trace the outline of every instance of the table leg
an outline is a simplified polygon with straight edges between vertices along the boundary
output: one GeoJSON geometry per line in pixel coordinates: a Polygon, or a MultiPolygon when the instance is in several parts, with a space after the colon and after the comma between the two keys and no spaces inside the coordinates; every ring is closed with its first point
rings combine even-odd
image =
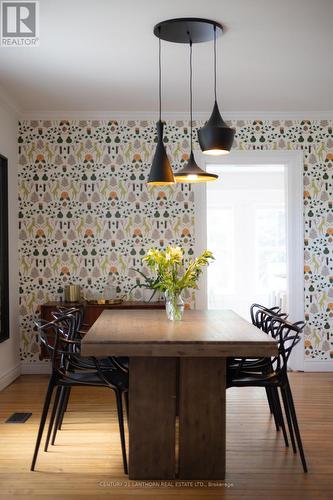
{"type": "Polygon", "coordinates": [[[179,479],[224,479],[225,475],[225,422],[226,362],[225,358],[180,358],[180,406],[179,411],[180,415],[179,454],[179,479]]]}
{"type": "Polygon", "coordinates": [[[129,403],[129,479],[173,479],[175,475],[175,429],[176,407],[176,358],[167,358],[138,357],[130,358],[129,403]]]}

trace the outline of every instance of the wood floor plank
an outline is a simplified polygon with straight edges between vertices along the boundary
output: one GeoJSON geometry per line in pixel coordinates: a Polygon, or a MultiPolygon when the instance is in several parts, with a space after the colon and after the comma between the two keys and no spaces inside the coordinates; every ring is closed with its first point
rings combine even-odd
{"type": "Polygon", "coordinates": [[[94,499],[111,497],[116,500],[136,497],[152,499],[177,498],[203,500],[211,497],[234,500],[280,500],[284,499],[309,500],[328,500],[332,498],[333,482],[333,443],[331,438],[333,422],[333,373],[292,373],[290,377],[309,470],[306,476],[302,471],[299,457],[284,447],[283,436],[275,431],[274,423],[269,414],[264,391],[259,389],[231,389],[227,391],[227,411],[226,428],[227,442],[226,465],[226,486],[215,482],[185,486],[176,481],[169,481],[166,485],[131,481],[123,474],[120,444],[114,397],[111,390],[77,388],[73,393],[65,419],[56,444],[48,453],[41,451],[37,464],[37,472],[29,471],[42,403],[46,389],[47,377],[39,375],[24,375],[0,393],[0,499],[17,498],[94,499]],[[15,411],[32,411],[33,415],[25,424],[4,424],[5,419],[15,411]]]}

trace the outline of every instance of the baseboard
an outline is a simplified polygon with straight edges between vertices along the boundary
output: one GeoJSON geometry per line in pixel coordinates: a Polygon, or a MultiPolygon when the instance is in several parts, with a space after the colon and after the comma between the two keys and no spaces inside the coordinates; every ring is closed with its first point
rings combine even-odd
{"type": "Polygon", "coordinates": [[[317,361],[313,360],[305,360],[304,363],[304,371],[307,372],[332,372],[333,370],[333,360],[317,361]]]}
{"type": "Polygon", "coordinates": [[[39,361],[35,362],[22,362],[21,365],[21,373],[24,374],[49,374],[51,371],[51,363],[49,362],[42,362],[39,361]]]}
{"type": "Polygon", "coordinates": [[[17,378],[20,376],[21,372],[21,366],[19,362],[18,364],[8,370],[2,374],[0,376],[0,391],[2,390],[10,384],[17,378]]]}

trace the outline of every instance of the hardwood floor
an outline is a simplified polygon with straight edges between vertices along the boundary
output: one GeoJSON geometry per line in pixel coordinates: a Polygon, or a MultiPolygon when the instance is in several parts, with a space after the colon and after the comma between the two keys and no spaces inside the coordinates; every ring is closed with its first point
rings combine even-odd
{"type": "Polygon", "coordinates": [[[106,389],[75,389],[64,422],[63,430],[59,432],[56,445],[48,453],[40,452],[35,473],[29,471],[41,408],[47,380],[46,376],[24,376],[0,393],[0,498],[58,498],[64,499],[87,498],[96,499],[110,496],[114,499],[132,498],[136,495],[142,498],[174,498],[178,495],[183,499],[204,499],[212,497],[230,499],[327,499],[332,498],[333,482],[333,373],[308,374],[296,373],[290,375],[309,471],[308,475],[304,475],[298,455],[293,455],[292,450],[285,448],[282,434],[276,432],[267,407],[264,391],[259,389],[230,389],[227,393],[227,460],[225,485],[213,484],[180,485],[175,481],[169,481],[165,484],[129,481],[122,471],[121,452],[113,392],[106,389]],[[34,414],[26,424],[4,424],[9,415],[17,411],[30,411],[34,414]]]}

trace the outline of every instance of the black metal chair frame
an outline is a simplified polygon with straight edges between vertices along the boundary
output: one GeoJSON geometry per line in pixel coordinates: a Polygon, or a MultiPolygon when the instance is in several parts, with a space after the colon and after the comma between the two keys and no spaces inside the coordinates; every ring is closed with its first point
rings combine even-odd
{"type": "Polygon", "coordinates": [[[293,348],[297,345],[300,340],[300,336],[305,324],[304,322],[291,323],[281,317],[271,316],[267,321],[267,333],[276,339],[278,343],[278,355],[272,358],[259,360],[251,365],[245,361],[236,368],[230,369],[228,373],[228,387],[249,387],[253,386],[260,387],[273,391],[273,403],[277,406],[273,409],[281,414],[279,420],[281,419],[282,411],[280,405],[278,390],[279,388],[284,406],[285,415],[287,420],[293,451],[297,453],[296,441],[304,471],[307,472],[307,466],[299,428],[293,399],[287,372],[288,360],[293,348]]]}
{"type": "MultiPolygon", "coordinates": [[[[281,309],[277,306],[270,308],[255,303],[250,306],[250,314],[253,325],[265,332],[268,333],[270,322],[270,318],[274,317],[287,318],[287,314],[281,313],[281,309]]],[[[267,399],[270,411],[274,418],[275,426],[277,431],[279,431],[281,427],[283,433],[285,444],[288,448],[289,444],[280,401],[278,393],[276,389],[267,387],[266,392],[267,399]]],[[[236,369],[241,365],[244,369],[245,367],[249,370],[255,370],[258,363],[262,363],[263,360],[267,360],[267,358],[234,358],[228,361],[229,370],[236,369]]]]}
{"type": "Polygon", "coordinates": [[[45,452],[48,446],[55,418],[58,420],[54,428],[57,429],[65,406],[65,397],[64,390],[77,386],[108,387],[115,392],[124,469],[127,475],[127,462],[123,416],[122,395],[128,391],[128,374],[114,367],[113,368],[102,366],[97,358],[90,358],[94,363],[94,370],[85,369],[85,361],[80,355],[80,341],[69,338],[75,335],[77,318],[72,314],[68,312],[59,318],[49,323],[36,322],[38,329],[40,341],[45,345],[51,357],[52,369],[44,403],[32,462],[30,470],[34,470],[52,396],[56,387],[56,392],[45,447],[45,452]],[[61,405],[61,396],[63,399],[61,405]]]}
{"type": "MultiPolygon", "coordinates": [[[[52,312],[53,318],[64,322],[65,326],[62,330],[63,335],[72,340],[80,340],[86,331],[81,328],[88,325],[83,324],[84,311],[85,311],[84,305],[70,308],[62,306],[58,306],[57,311],[52,312]],[[74,322],[70,319],[74,315],[74,322]]],[[[61,430],[65,413],[67,410],[72,387],[63,387],[56,405],[53,409],[55,416],[51,421],[53,426],[53,433],[49,424],[48,438],[45,445],[45,451],[47,451],[50,439],[51,431],[52,433],[51,445],[55,444],[56,437],[58,430],[61,430]]],[[[123,358],[108,357],[98,361],[104,370],[113,370],[117,369],[128,373],[128,359],[123,358]]],[[[81,358],[80,367],[76,366],[76,368],[81,370],[86,369],[95,369],[95,363],[94,359],[85,358],[81,358]]],[[[129,400],[128,391],[124,393],[125,405],[128,423],[129,417],[129,400]]]]}

